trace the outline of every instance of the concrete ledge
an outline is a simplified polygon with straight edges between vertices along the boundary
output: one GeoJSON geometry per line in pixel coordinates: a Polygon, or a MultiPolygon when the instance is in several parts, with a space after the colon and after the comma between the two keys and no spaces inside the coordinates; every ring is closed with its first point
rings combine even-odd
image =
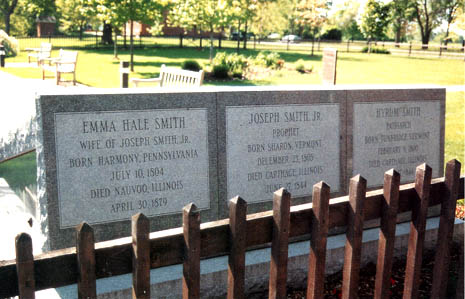
{"type": "MultiPolygon", "coordinates": [[[[224,298],[226,294],[227,278],[227,255],[201,261],[201,298],[224,298]]],[[[182,293],[182,265],[174,265],[157,269],[151,270],[151,298],[180,298],[182,293]]],[[[246,257],[246,292],[251,293],[267,289],[268,285],[270,254],[270,248],[248,251],[246,257]]],[[[288,286],[295,288],[302,288],[306,286],[308,259],[310,244],[308,240],[289,245],[288,279],[288,286]]],[[[131,298],[132,275],[129,274],[97,280],[97,290],[98,298],[131,298]]],[[[344,256],[345,234],[328,237],[326,261],[326,275],[332,274],[342,269],[344,256]]],[[[376,262],[377,257],[379,228],[364,230],[363,240],[362,265],[372,262],[376,262]]],[[[398,257],[406,254],[410,227],[409,223],[397,224],[394,256],[398,257]]],[[[425,249],[434,248],[437,237],[439,222],[439,217],[428,219],[426,228],[425,241],[425,249]]],[[[56,289],[62,298],[77,298],[77,289],[76,284],[56,289]]],[[[464,230],[464,222],[456,219],[453,238],[458,239],[463,238],[464,230]]]]}

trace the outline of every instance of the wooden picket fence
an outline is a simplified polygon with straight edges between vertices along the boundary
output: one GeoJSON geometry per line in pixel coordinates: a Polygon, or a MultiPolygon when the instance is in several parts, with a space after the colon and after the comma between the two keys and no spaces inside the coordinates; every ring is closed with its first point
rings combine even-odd
{"type": "MultiPolygon", "coordinates": [[[[158,294],[150,294],[150,269],[183,263],[182,298],[200,298],[200,259],[229,254],[227,292],[227,298],[244,298],[245,268],[245,253],[248,248],[266,245],[271,242],[271,256],[269,280],[269,298],[286,298],[286,285],[289,238],[309,236],[310,244],[307,290],[307,298],[323,298],[326,249],[328,229],[347,226],[343,273],[342,298],[357,298],[364,221],[381,218],[375,290],[375,298],[388,298],[394,247],[397,214],[412,210],[404,288],[404,298],[417,298],[428,207],[441,204],[440,219],[431,298],[444,298],[448,279],[449,255],[453,235],[456,200],[464,197],[464,177],[460,177],[460,162],[453,160],[447,163],[445,177],[432,180],[432,169],[424,163],[417,168],[415,183],[400,186],[400,176],[394,169],[384,174],[384,189],[366,192],[366,181],[361,175],[350,179],[349,196],[330,199],[330,187],[322,181],[313,187],[313,203],[290,207],[291,195],[283,188],[274,193],[272,211],[247,215],[247,204],[241,197],[230,200],[230,219],[200,224],[200,215],[193,203],[183,208],[183,228],[149,233],[149,219],[140,213],[132,217],[132,237],[99,243],[94,242],[93,230],[86,222],[77,227],[76,247],[53,251],[33,257],[31,237],[24,233],[16,236],[16,260],[0,262],[0,297],[20,296],[20,298],[34,298],[35,291],[78,283],[78,298],[96,298],[96,279],[129,273],[133,274],[133,298],[151,298],[158,294]]],[[[458,291],[463,295],[463,263],[460,270],[458,291]]]]}

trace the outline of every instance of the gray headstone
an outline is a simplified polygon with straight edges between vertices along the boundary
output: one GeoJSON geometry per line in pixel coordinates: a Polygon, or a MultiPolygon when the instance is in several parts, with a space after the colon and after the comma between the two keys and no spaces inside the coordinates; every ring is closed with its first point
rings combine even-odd
{"type": "Polygon", "coordinates": [[[383,173],[391,167],[401,171],[402,182],[413,181],[415,167],[424,162],[432,166],[435,178],[443,175],[445,90],[436,88],[388,88],[318,90],[300,87],[214,88],[181,92],[167,90],[146,94],[43,95],[37,100],[38,144],[38,194],[40,203],[42,231],[48,236],[48,248],[55,249],[74,245],[74,226],[85,220],[95,228],[97,242],[130,235],[129,218],[135,213],[142,212],[151,218],[151,231],[181,226],[181,208],[192,201],[201,209],[202,222],[228,217],[228,200],[238,195],[248,201],[248,214],[271,209],[273,192],[283,186],[291,192],[293,205],[310,202],[314,184],[322,180],[330,185],[334,197],[348,192],[348,178],[359,173],[366,177],[370,187],[382,185],[383,173]]]}
{"type": "Polygon", "coordinates": [[[396,169],[401,175],[401,183],[413,182],[415,178],[415,170],[418,165],[426,163],[433,168],[433,177],[442,176],[444,160],[444,133],[445,91],[440,89],[431,90],[425,89],[411,89],[407,90],[378,90],[348,91],[349,130],[353,137],[349,150],[352,150],[353,157],[350,174],[355,175],[360,174],[366,178],[369,187],[381,186],[383,182],[383,173],[392,168],[396,169]]]}
{"type": "Polygon", "coordinates": [[[340,153],[345,151],[344,134],[344,93],[340,91],[280,90],[275,91],[231,92],[219,94],[218,100],[219,122],[219,198],[220,216],[227,217],[227,201],[237,195],[243,197],[248,203],[248,212],[262,211],[271,208],[273,192],[283,187],[290,191],[294,204],[309,202],[312,195],[313,185],[322,180],[330,184],[332,192],[336,193],[343,190],[342,167],[345,163],[340,153]]]}
{"type": "Polygon", "coordinates": [[[140,211],[151,218],[152,231],[180,226],[182,207],[193,201],[201,211],[202,221],[217,220],[216,177],[216,121],[215,98],[213,93],[156,93],[151,94],[73,95],[42,96],[37,100],[41,130],[39,134],[43,160],[39,165],[45,169],[46,186],[40,196],[41,205],[47,206],[47,217],[44,225],[48,227],[51,249],[73,245],[74,227],[84,220],[94,227],[97,240],[106,240],[129,235],[129,218],[140,211]]]}

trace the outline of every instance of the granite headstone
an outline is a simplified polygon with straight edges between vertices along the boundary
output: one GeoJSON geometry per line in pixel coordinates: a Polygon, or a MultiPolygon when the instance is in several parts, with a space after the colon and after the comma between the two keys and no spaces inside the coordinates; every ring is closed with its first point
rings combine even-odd
{"type": "Polygon", "coordinates": [[[438,177],[443,175],[444,155],[445,101],[445,89],[411,89],[392,89],[352,90],[348,91],[347,103],[349,140],[348,149],[351,159],[349,159],[348,172],[353,175],[360,174],[367,178],[368,187],[377,187],[383,184],[383,173],[394,167],[401,175],[401,183],[414,182],[416,166],[426,162],[433,170],[433,177],[438,177]]]}
{"type": "Polygon", "coordinates": [[[331,187],[332,192],[337,193],[343,190],[344,161],[341,153],[345,152],[344,99],[344,91],[306,90],[302,88],[294,90],[290,89],[269,88],[262,91],[244,91],[224,92],[218,94],[218,133],[219,199],[220,217],[227,217],[227,201],[237,195],[243,197],[248,203],[249,212],[263,211],[271,208],[272,193],[283,186],[292,194],[294,204],[309,202],[312,194],[313,185],[324,179],[331,187]]]}
{"type": "Polygon", "coordinates": [[[151,218],[151,231],[180,226],[182,207],[193,201],[201,211],[202,221],[217,220],[216,177],[216,115],[215,94],[195,92],[173,93],[90,95],[43,95],[38,98],[37,105],[39,124],[39,167],[45,171],[40,176],[45,179],[45,185],[39,183],[39,200],[42,207],[47,207],[42,220],[44,228],[48,232],[51,250],[73,245],[74,227],[84,220],[94,227],[97,242],[129,235],[129,218],[140,211],[151,218]]]}

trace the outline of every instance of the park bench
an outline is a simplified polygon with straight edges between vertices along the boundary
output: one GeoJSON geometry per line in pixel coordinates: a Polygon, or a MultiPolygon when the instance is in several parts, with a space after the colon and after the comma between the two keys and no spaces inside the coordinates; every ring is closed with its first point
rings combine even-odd
{"type": "Polygon", "coordinates": [[[39,64],[42,69],[42,79],[45,80],[45,72],[48,71],[54,72],[55,74],[57,85],[61,82],[62,74],[68,73],[73,75],[73,85],[76,85],[76,68],[78,52],[76,51],[69,51],[60,49],[59,56],[55,58],[45,58],[41,59],[39,64]],[[45,65],[47,61],[49,65],[45,65]]]}
{"type": "Polygon", "coordinates": [[[47,59],[51,57],[52,45],[51,43],[43,42],[40,47],[41,48],[26,48],[26,51],[29,51],[28,56],[28,63],[31,63],[31,58],[35,58],[39,66],[41,60],[43,59],[47,59]]]}
{"type": "Polygon", "coordinates": [[[198,72],[185,70],[171,67],[167,67],[163,64],[160,71],[160,76],[157,78],[147,78],[149,79],[135,78],[131,79],[136,88],[142,83],[152,84],[153,83],[159,83],[159,87],[196,87],[201,86],[203,82],[204,74],[203,69],[198,72]]]}

